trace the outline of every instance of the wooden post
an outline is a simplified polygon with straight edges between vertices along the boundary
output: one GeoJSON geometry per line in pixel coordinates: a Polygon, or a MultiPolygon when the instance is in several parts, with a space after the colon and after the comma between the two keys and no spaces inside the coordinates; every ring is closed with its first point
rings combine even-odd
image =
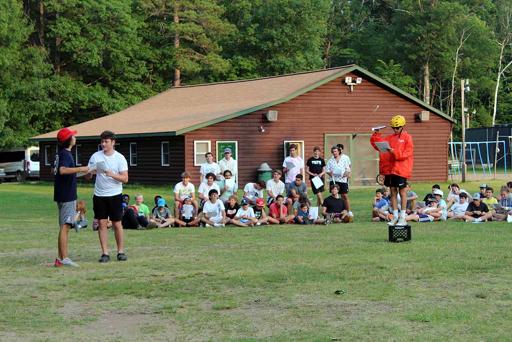
{"type": "Polygon", "coordinates": [[[461,83],[461,112],[462,134],[462,171],[461,169],[462,182],[466,182],[466,154],[465,133],[465,128],[466,124],[465,115],[465,82],[462,78],[461,83]]]}

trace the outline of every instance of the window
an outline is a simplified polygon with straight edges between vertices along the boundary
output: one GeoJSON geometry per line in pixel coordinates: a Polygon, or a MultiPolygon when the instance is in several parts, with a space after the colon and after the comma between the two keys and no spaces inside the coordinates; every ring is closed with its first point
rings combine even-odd
{"type": "Polygon", "coordinates": [[[165,141],[166,142],[161,142],[161,166],[169,166],[170,164],[169,142],[165,141]]]}
{"type": "Polygon", "coordinates": [[[129,157],[130,161],[130,166],[137,166],[137,143],[130,143],[129,157]]]}
{"type": "Polygon", "coordinates": [[[194,141],[194,164],[195,166],[199,166],[202,164],[206,162],[205,156],[204,156],[206,152],[211,152],[211,141],[194,141]]]}
{"type": "Polygon", "coordinates": [[[49,145],[45,145],[44,162],[46,167],[51,165],[50,161],[51,159],[50,152],[51,154],[51,146],[49,145]]]}
{"type": "Polygon", "coordinates": [[[76,145],[75,146],[75,163],[77,166],[81,166],[81,155],[80,150],[81,146],[82,145],[78,144],[76,145]]]}

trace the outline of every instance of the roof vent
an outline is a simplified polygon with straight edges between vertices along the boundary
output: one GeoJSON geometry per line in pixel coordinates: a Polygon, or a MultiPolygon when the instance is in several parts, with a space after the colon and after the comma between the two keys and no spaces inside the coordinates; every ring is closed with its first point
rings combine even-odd
{"type": "Polygon", "coordinates": [[[278,111],[274,110],[269,110],[265,115],[267,120],[270,122],[274,122],[278,120],[278,111]]]}
{"type": "Polygon", "coordinates": [[[424,122],[429,121],[429,116],[430,112],[428,111],[421,111],[420,113],[416,113],[416,121],[419,122],[424,122]]]}

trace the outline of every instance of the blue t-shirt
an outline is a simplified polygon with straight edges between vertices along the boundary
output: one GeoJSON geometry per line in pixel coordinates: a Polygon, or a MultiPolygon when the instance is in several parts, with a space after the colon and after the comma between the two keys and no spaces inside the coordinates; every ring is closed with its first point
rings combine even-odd
{"type": "Polygon", "coordinates": [[[65,175],[61,175],[59,172],[60,167],[65,167],[70,168],[75,167],[75,165],[71,152],[66,149],[61,149],[57,155],[54,164],[54,201],[59,202],[69,202],[73,201],[77,199],[77,185],[76,174],[65,175]]]}
{"type": "Polygon", "coordinates": [[[387,205],[388,205],[388,201],[384,198],[381,198],[380,200],[375,203],[374,202],[374,207],[378,209],[380,209],[387,205]]]}

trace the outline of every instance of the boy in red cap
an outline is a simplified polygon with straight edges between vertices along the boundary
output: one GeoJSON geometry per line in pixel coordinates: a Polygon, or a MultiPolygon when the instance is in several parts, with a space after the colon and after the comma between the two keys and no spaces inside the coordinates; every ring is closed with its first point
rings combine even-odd
{"type": "Polygon", "coordinates": [[[54,163],[54,200],[57,204],[59,212],[59,223],[60,229],[58,239],[58,257],[55,261],[54,266],[72,266],[76,267],[79,266],[68,257],[68,237],[69,229],[75,225],[77,190],[76,174],[80,172],[86,173],[90,170],[87,166],[81,167],[76,167],[71,151],[76,142],[75,136],[77,131],[66,128],[62,128],[57,135],[59,150],[54,163]]]}
{"type": "Polygon", "coordinates": [[[385,175],[384,185],[390,187],[391,193],[391,204],[393,212],[393,219],[387,224],[391,226],[403,226],[407,225],[406,218],[407,190],[407,179],[411,178],[413,163],[413,143],[411,135],[403,130],[406,123],[405,117],[396,114],[390,121],[390,125],[394,133],[384,137],[383,138],[378,129],[375,130],[370,140],[372,146],[379,151],[376,142],[389,142],[389,149],[384,152],[380,151],[379,156],[380,156],[379,167],[380,174],[385,175]],[[401,199],[401,211],[399,216],[397,196],[399,192],[401,199]]]}

